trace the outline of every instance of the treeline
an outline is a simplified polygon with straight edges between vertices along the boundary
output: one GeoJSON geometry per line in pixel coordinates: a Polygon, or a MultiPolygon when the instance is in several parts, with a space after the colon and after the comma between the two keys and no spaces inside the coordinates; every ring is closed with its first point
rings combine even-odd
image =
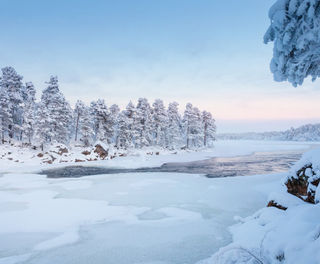
{"type": "Polygon", "coordinates": [[[32,82],[22,83],[23,77],[16,72],[13,67],[4,67],[0,81],[0,127],[2,144],[16,140],[30,145],[44,148],[46,144],[57,143],[69,144],[74,141],[86,147],[90,146],[99,141],[119,149],[140,148],[151,146],[155,146],[172,149],[183,148],[196,148],[212,146],[216,130],[215,121],[210,113],[206,111],[201,112],[198,108],[189,103],[186,106],[183,116],[179,114],[178,103],[172,101],[166,109],[162,100],[157,99],[151,106],[146,98],[140,98],[135,106],[131,101],[123,111],[115,104],[108,107],[103,99],[91,102],[90,106],[85,105],[82,101],[78,100],[73,110],[59,88],[57,77],[52,76],[47,84],[47,88],[43,90],[40,102],[36,101],[36,91],[32,82]]]}
{"type": "Polygon", "coordinates": [[[294,141],[320,141],[320,124],[307,124],[296,128],[291,128],[287,130],[283,131],[263,132],[259,133],[255,132],[239,133],[238,134],[234,133],[228,133],[216,135],[218,139],[231,140],[271,140],[294,141]]]}

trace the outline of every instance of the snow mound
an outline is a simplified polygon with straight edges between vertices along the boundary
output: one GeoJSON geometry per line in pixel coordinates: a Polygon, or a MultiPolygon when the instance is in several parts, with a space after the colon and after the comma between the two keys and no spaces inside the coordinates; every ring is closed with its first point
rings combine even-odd
{"type": "Polygon", "coordinates": [[[309,177],[309,182],[316,180],[320,178],[320,149],[316,149],[312,150],[305,153],[300,160],[293,165],[289,173],[289,177],[293,177],[298,178],[297,172],[301,170],[300,169],[309,165],[312,165],[312,169],[307,170],[305,175],[309,177]]]}
{"type": "Polygon", "coordinates": [[[233,243],[228,246],[221,249],[212,257],[199,263],[203,264],[207,263],[224,264],[231,263],[235,264],[252,263],[282,263],[299,264],[303,263],[314,264],[320,263],[320,253],[318,249],[320,248],[320,226],[319,222],[320,216],[320,205],[305,204],[289,208],[285,211],[272,207],[262,209],[254,215],[245,219],[244,223],[238,224],[230,228],[233,238],[233,243]]]}

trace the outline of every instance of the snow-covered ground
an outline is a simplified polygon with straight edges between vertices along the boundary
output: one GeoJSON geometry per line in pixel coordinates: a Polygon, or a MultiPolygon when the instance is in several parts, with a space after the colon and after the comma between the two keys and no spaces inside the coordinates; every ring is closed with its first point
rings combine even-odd
{"type": "MultiPolygon", "coordinates": [[[[48,179],[44,176],[24,172],[20,163],[15,166],[2,164],[1,171],[8,171],[0,176],[0,264],[30,263],[34,264],[71,263],[111,263],[154,263],[194,263],[208,258],[220,249],[233,241],[228,228],[236,223],[235,216],[247,217],[266,205],[270,193],[281,189],[280,181],[284,174],[264,175],[211,179],[198,175],[167,173],[145,173],[104,175],[85,177],[78,179],[48,179]]],[[[214,156],[226,156],[243,155],[258,151],[274,151],[304,149],[309,148],[309,144],[288,142],[260,142],[256,141],[240,142],[226,141],[217,143],[214,151],[184,153],[171,155],[123,157],[108,161],[93,162],[99,165],[129,167],[156,166],[169,161],[192,161],[214,156]]],[[[24,171],[37,169],[35,163],[24,171]]]]}

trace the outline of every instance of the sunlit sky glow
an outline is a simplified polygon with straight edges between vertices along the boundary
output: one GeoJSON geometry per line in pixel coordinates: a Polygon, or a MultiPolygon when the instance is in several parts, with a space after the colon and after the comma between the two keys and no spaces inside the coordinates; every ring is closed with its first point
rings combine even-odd
{"type": "Polygon", "coordinates": [[[302,87],[294,88],[289,83],[275,83],[269,69],[269,64],[272,54],[272,45],[263,45],[262,39],[269,22],[267,16],[268,9],[274,0],[231,0],[227,1],[215,0],[163,0],[159,1],[141,0],[85,0],[28,1],[20,0],[0,0],[1,5],[0,26],[1,37],[0,46],[0,66],[13,66],[23,76],[25,81],[33,81],[40,93],[51,74],[58,75],[61,89],[67,98],[73,103],[78,99],[89,102],[98,98],[104,98],[108,104],[118,103],[123,107],[131,98],[134,102],[140,97],[146,97],[151,101],[158,97],[167,102],[175,100],[181,104],[182,109],[188,100],[200,108],[210,110],[217,120],[219,132],[231,132],[277,130],[312,122],[320,122],[320,91],[319,82],[306,81],[302,87]]]}

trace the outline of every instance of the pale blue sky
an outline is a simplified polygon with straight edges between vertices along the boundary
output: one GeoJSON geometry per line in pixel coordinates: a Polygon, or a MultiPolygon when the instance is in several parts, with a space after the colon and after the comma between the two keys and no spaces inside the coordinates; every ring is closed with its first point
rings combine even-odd
{"type": "Polygon", "coordinates": [[[272,45],[263,45],[262,39],[269,22],[267,16],[268,9],[274,0],[226,0],[126,0],[109,1],[95,0],[59,0],[53,1],[27,0],[0,0],[0,57],[1,67],[11,65],[25,77],[25,81],[33,81],[40,92],[45,86],[44,82],[53,74],[59,76],[62,91],[72,103],[78,98],[87,102],[99,98],[105,98],[108,104],[117,103],[123,106],[132,98],[135,102],[138,97],[146,97],[151,101],[156,98],[161,98],[166,102],[177,100],[182,106],[189,101],[203,109],[210,110],[216,118],[221,132],[230,131],[237,132],[251,130],[255,131],[281,129],[311,121],[320,121],[320,95],[319,82],[312,83],[308,80],[303,87],[295,88],[286,83],[275,83],[269,69],[269,64],[272,54],[272,45]]]}

